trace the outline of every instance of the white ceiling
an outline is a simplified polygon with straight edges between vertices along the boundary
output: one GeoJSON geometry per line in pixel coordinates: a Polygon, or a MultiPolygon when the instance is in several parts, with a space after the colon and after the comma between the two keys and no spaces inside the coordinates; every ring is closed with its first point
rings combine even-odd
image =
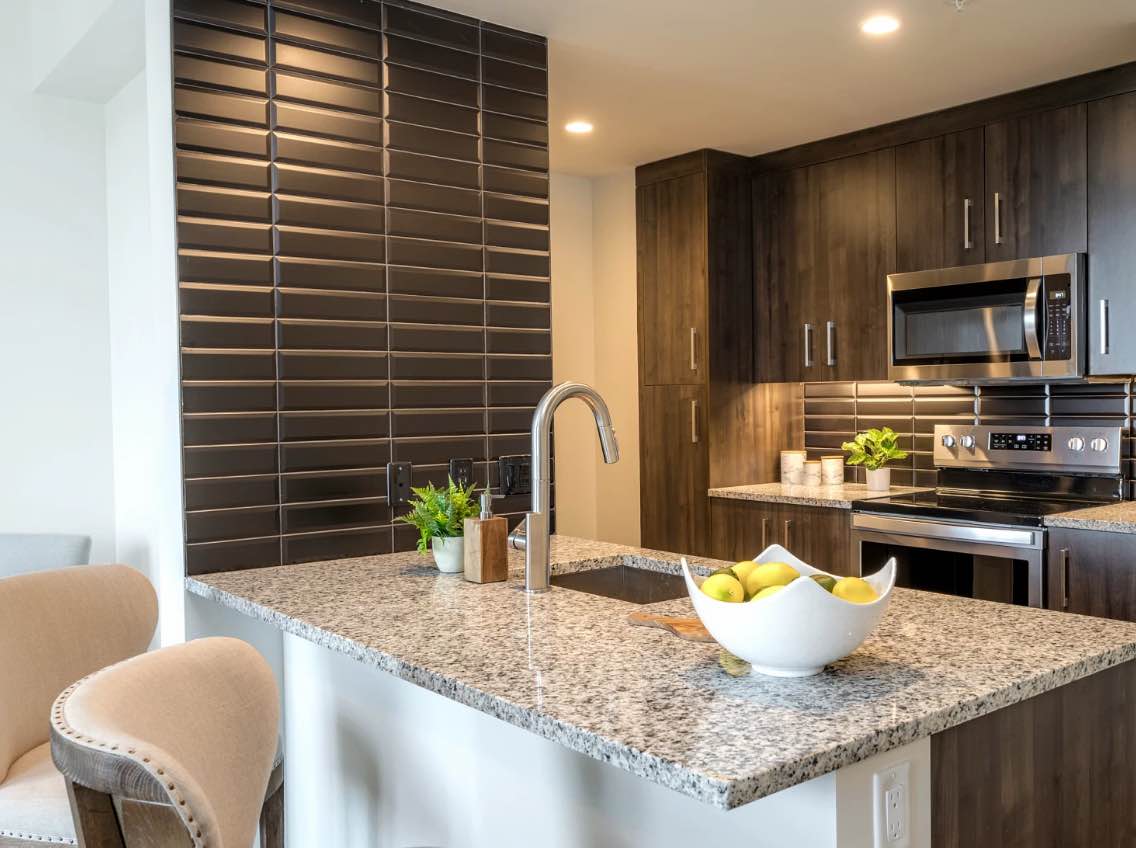
{"type": "Polygon", "coordinates": [[[1136,2],[1132,0],[971,0],[957,13],[951,0],[453,0],[429,0],[437,5],[504,25],[547,35],[550,42],[551,156],[553,170],[594,176],[701,147],[756,154],[947,107],[1136,59],[1136,2]],[[894,36],[873,39],[859,33],[859,21],[878,11],[900,16],[903,26],[894,36]],[[565,122],[585,116],[597,126],[591,137],[570,137],[561,130],[565,122]]]}

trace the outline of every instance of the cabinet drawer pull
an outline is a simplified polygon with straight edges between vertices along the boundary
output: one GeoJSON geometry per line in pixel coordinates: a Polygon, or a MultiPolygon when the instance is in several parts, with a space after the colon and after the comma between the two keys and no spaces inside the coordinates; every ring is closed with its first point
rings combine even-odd
{"type": "Polygon", "coordinates": [[[804,323],[804,367],[809,368],[813,366],[812,347],[813,325],[809,323],[804,323]]]}
{"type": "Polygon", "coordinates": [[[994,243],[999,245],[1003,243],[1003,238],[1001,222],[1001,211],[1002,201],[1000,192],[994,192],[994,243]]]}
{"type": "Polygon", "coordinates": [[[1099,301],[1100,346],[1100,355],[1108,355],[1110,351],[1109,302],[1106,298],[1099,301]]]}
{"type": "Polygon", "coordinates": [[[831,367],[836,365],[835,347],[835,333],[836,325],[834,321],[828,321],[826,324],[826,365],[831,367]]]}
{"type": "Polygon", "coordinates": [[[690,404],[691,424],[691,443],[696,444],[700,441],[698,407],[698,400],[691,400],[690,404]]]}
{"type": "Polygon", "coordinates": [[[1062,597],[1061,609],[1067,610],[1069,606],[1069,579],[1068,570],[1069,550],[1065,548],[1060,550],[1061,587],[1062,597]]]}
{"type": "Polygon", "coordinates": [[[769,519],[764,516],[761,520],[761,549],[763,552],[767,546],[768,548],[768,529],[769,519]]]}
{"type": "Polygon", "coordinates": [[[788,549],[791,545],[791,533],[793,522],[791,519],[785,519],[784,524],[783,540],[782,542],[783,546],[788,549]]]}
{"type": "Polygon", "coordinates": [[[697,360],[697,331],[695,327],[690,327],[690,371],[698,371],[697,360]]]}
{"type": "Polygon", "coordinates": [[[964,250],[968,250],[972,249],[974,245],[971,235],[971,212],[973,205],[973,201],[969,198],[965,198],[963,202],[963,236],[964,234],[963,244],[964,250]]]}

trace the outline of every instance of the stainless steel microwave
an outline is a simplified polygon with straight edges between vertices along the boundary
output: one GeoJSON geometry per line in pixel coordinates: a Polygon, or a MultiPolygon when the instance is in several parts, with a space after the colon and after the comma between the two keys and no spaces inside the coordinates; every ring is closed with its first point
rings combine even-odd
{"type": "Polygon", "coordinates": [[[888,297],[889,379],[898,382],[961,383],[1075,379],[1085,375],[1085,255],[1067,254],[920,272],[892,274],[887,277],[888,297]]]}

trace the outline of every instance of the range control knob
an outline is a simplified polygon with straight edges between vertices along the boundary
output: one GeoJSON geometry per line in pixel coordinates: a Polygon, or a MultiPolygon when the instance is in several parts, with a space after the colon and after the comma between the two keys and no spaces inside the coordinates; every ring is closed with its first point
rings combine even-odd
{"type": "Polygon", "coordinates": [[[1068,438],[1067,445],[1069,450],[1078,452],[1084,450],[1085,446],[1085,442],[1083,438],[1078,436],[1068,438]]]}
{"type": "Polygon", "coordinates": [[[942,436],[941,441],[942,445],[947,448],[953,448],[956,443],[955,436],[948,434],[942,436]]]}
{"type": "Polygon", "coordinates": [[[1108,443],[1107,439],[1100,437],[1090,440],[1090,449],[1095,452],[1105,452],[1108,448],[1108,443]]]}
{"type": "Polygon", "coordinates": [[[975,440],[974,436],[970,435],[963,435],[960,440],[960,443],[963,448],[969,449],[973,449],[975,446],[975,440]]]}

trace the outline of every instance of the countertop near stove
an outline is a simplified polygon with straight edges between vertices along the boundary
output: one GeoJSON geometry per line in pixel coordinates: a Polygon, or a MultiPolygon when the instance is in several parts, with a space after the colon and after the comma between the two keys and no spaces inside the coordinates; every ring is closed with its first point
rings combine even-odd
{"type": "Polygon", "coordinates": [[[1046,526],[1074,529],[1094,530],[1108,532],[1136,534],[1136,501],[1124,501],[1117,503],[1104,505],[1052,515],[1045,519],[1046,526]]]}
{"type": "MultiPolygon", "coordinates": [[[[720,666],[717,645],[683,641],[662,630],[629,626],[626,614],[635,609],[690,616],[689,597],[644,607],[561,588],[531,597],[518,590],[523,560],[510,551],[510,581],[480,586],[436,571],[425,557],[405,553],[206,575],[186,579],[189,591],[572,749],[719,808],[733,808],[977,718],[1136,658],[1136,624],[899,589],[877,630],[852,655],[810,678],[731,677],[720,666]]],[[[678,555],[557,536],[551,547],[554,574],[621,564],[677,573],[678,555]]],[[[721,563],[699,558],[703,571],[721,563]]]]}
{"type": "Polygon", "coordinates": [[[775,483],[767,483],[728,487],[712,488],[708,491],[709,497],[843,509],[850,509],[854,502],[895,496],[931,490],[926,488],[894,486],[887,491],[869,491],[865,484],[846,483],[841,485],[813,487],[775,483]]]}

